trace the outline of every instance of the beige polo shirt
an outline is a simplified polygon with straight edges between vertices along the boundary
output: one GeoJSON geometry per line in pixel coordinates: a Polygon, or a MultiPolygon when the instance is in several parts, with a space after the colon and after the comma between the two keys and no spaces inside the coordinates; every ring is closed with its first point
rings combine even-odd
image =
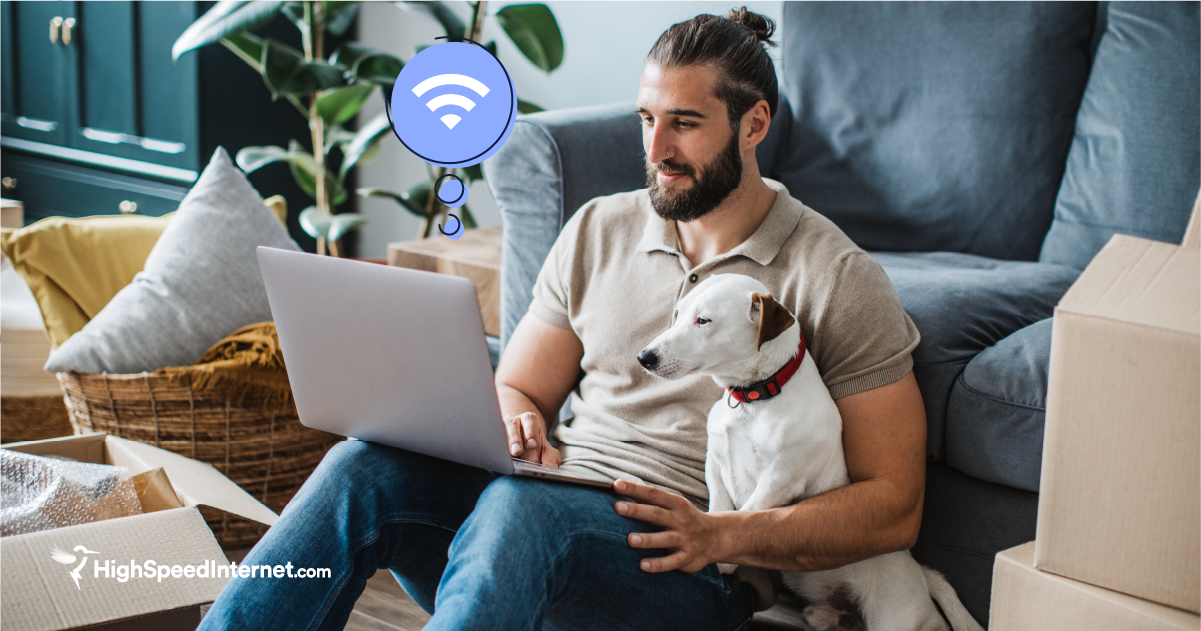
{"type": "Polygon", "coordinates": [[[742,244],[693,268],[681,251],[675,223],[662,220],[653,210],[646,189],[591,200],[568,221],[547,258],[534,287],[530,313],[552,325],[573,330],[583,344],[582,377],[570,400],[575,418],[555,430],[565,469],[598,473],[607,477],[639,481],[670,489],[705,507],[708,496],[704,477],[708,411],[724,392],[708,377],[699,375],[668,381],[647,374],[635,359],[638,352],[670,325],[675,304],[707,276],[725,273],[747,274],[765,284],[780,303],[797,315],[808,347],[834,399],[892,383],[912,370],[911,352],[920,338],[881,267],[828,219],[794,199],[780,183],[764,179],[779,195],[759,229],[742,244]]]}

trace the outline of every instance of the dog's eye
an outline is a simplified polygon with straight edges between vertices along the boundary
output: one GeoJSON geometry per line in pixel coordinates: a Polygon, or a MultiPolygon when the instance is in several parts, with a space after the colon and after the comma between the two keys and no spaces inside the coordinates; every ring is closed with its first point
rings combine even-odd
{"type": "Polygon", "coordinates": [[[703,326],[709,323],[711,320],[704,318],[698,317],[696,320],[696,324],[699,326],[703,326]]]}

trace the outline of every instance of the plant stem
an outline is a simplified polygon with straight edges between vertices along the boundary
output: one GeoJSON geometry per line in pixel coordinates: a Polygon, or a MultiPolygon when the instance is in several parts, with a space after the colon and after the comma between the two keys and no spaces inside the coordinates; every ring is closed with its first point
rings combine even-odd
{"type": "MultiPolygon", "coordinates": [[[[331,213],[329,194],[326,178],[324,142],[324,122],[317,110],[317,103],[322,93],[318,90],[310,94],[308,114],[312,143],[313,156],[319,168],[315,178],[317,207],[322,212],[331,213]]],[[[304,1],[304,12],[307,27],[304,38],[306,63],[323,58],[324,1],[304,1]]],[[[330,240],[328,244],[331,255],[337,256],[339,252],[338,244],[330,240]]],[[[319,241],[319,250],[324,249],[319,241]]]]}
{"type": "Polygon", "coordinates": [[[436,185],[438,180],[449,171],[444,167],[439,167],[437,171],[437,176],[435,179],[428,196],[425,211],[425,218],[422,222],[420,229],[420,238],[428,238],[431,233],[431,229],[434,224],[435,207],[440,214],[442,203],[435,204],[437,197],[436,185]]]}

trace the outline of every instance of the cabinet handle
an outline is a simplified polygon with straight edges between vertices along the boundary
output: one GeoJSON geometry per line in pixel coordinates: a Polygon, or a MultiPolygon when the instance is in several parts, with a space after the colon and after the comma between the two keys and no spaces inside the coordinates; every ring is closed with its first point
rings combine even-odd
{"type": "Polygon", "coordinates": [[[68,17],[63,21],[62,32],[62,41],[64,45],[68,45],[71,43],[72,35],[72,31],[75,25],[76,21],[74,17],[68,17]]]}
{"type": "Polygon", "coordinates": [[[0,181],[0,186],[5,190],[13,190],[17,188],[18,182],[16,178],[10,177],[3,177],[0,181]]]}
{"type": "Polygon", "coordinates": [[[51,43],[54,44],[58,42],[59,36],[59,31],[63,23],[63,19],[58,15],[50,20],[49,29],[49,38],[51,43]]]}
{"type": "Polygon", "coordinates": [[[137,211],[137,206],[136,202],[128,200],[124,200],[119,205],[119,210],[121,214],[135,214],[137,211]]]}

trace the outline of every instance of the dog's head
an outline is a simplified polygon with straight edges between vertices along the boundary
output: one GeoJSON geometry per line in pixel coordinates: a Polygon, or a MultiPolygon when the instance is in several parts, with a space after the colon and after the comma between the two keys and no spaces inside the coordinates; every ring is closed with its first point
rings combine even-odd
{"type": "Polygon", "coordinates": [[[795,318],[787,309],[774,300],[763,284],[747,276],[724,273],[705,280],[680,302],[671,327],[657,337],[637,355],[637,360],[650,374],[669,379],[680,378],[697,372],[712,376],[721,383],[737,383],[755,380],[750,377],[765,368],[770,372],[780,368],[767,366],[782,356],[781,365],[793,355],[799,342],[799,327],[794,327],[795,318]]]}

